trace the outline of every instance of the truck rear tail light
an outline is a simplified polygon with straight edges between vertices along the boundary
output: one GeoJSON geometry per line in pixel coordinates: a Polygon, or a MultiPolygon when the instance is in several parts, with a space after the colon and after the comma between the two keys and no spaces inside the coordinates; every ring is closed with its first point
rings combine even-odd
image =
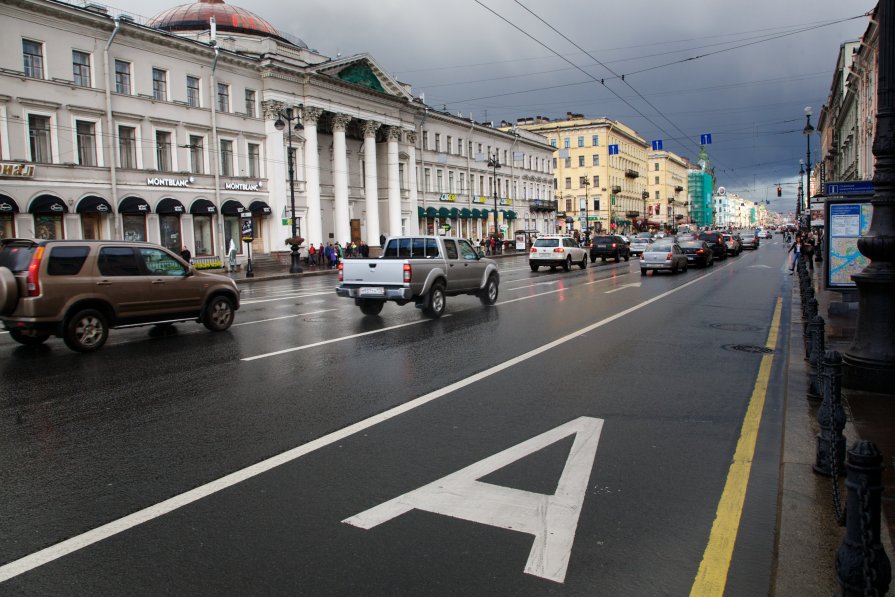
{"type": "Polygon", "coordinates": [[[40,266],[44,252],[44,246],[38,246],[35,251],[31,261],[28,267],[27,279],[26,277],[28,296],[40,296],[40,291],[39,272],[40,266]]]}
{"type": "Polygon", "coordinates": [[[412,269],[410,264],[405,263],[403,266],[403,283],[410,283],[412,279],[412,269]]]}
{"type": "Polygon", "coordinates": [[[343,282],[344,278],[343,269],[343,263],[339,263],[338,266],[338,280],[339,282],[343,282]]]}
{"type": "Polygon", "coordinates": [[[673,256],[673,255],[670,251],[666,256],[666,260],[672,260],[673,256]]]}

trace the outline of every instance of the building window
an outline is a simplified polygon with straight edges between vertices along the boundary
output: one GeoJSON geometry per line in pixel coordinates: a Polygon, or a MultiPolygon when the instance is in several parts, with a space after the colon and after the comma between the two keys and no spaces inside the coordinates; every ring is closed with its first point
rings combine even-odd
{"type": "Polygon", "coordinates": [[[659,176],[655,176],[654,179],[654,184],[659,184],[659,176]]]}
{"type": "Polygon", "coordinates": [[[159,171],[168,172],[173,170],[172,164],[171,141],[171,133],[166,131],[156,131],[156,149],[157,167],[159,171]]]}
{"type": "Polygon", "coordinates": [[[422,139],[421,141],[423,150],[428,150],[429,148],[428,135],[428,131],[423,130],[422,135],[422,139]]]}
{"type": "Polygon", "coordinates": [[[582,176],[580,177],[579,178],[579,188],[584,188],[587,184],[587,178],[586,176],[582,176]]]}
{"type": "Polygon", "coordinates": [[[137,167],[136,156],[136,131],[135,127],[119,126],[118,132],[119,136],[119,147],[120,167],[124,169],[134,169],[137,167]]]}
{"type": "Polygon", "coordinates": [[[585,156],[583,155],[579,155],[578,158],[578,166],[580,167],[584,167],[585,165],[585,156]]]}
{"type": "Polygon", "coordinates": [[[571,168],[572,163],[571,161],[571,157],[566,157],[564,161],[564,166],[567,168],[571,168]]]}
{"type": "Polygon", "coordinates": [[[229,92],[229,85],[222,83],[217,83],[217,109],[221,112],[229,112],[230,101],[229,92]]]}
{"type": "MultiPolygon", "coordinates": [[[[655,191],[655,199],[658,200],[660,199],[660,191],[656,190],[658,191],[655,191]]],[[[659,211],[659,205],[657,205],[656,212],[658,215],[659,211]]]]}
{"type": "Polygon", "coordinates": [[[439,133],[435,133],[435,151],[440,153],[441,149],[441,134],[439,133]]]}
{"type": "Polygon", "coordinates": [[[577,142],[578,140],[578,147],[580,148],[585,146],[584,143],[584,136],[579,136],[577,142]]]}
{"type": "Polygon", "coordinates": [[[657,163],[654,163],[654,171],[659,171],[660,169],[660,167],[659,162],[655,162],[657,163]]]}
{"type": "Polygon", "coordinates": [[[46,116],[28,115],[29,131],[29,139],[31,154],[31,161],[37,163],[52,163],[51,153],[50,118],[46,116]]]}
{"type": "Polygon", "coordinates": [[[220,140],[221,166],[221,176],[232,176],[233,150],[233,142],[230,140],[220,140]]]}
{"type": "Polygon", "coordinates": [[[23,47],[23,65],[24,73],[26,77],[36,78],[40,79],[44,78],[43,49],[43,44],[39,42],[23,39],[22,43],[23,47]]]}
{"type": "Polygon", "coordinates": [[[564,147],[565,149],[569,149],[570,147],[570,138],[565,138],[564,141],[564,147]]]}
{"type": "Polygon", "coordinates": [[[424,186],[426,192],[432,192],[431,170],[428,168],[424,168],[424,186]]]}
{"type": "Polygon", "coordinates": [[[436,172],[437,192],[440,192],[439,193],[444,191],[443,182],[443,171],[441,170],[437,170],[436,172]]]}
{"type": "Polygon", "coordinates": [[[191,172],[197,174],[204,174],[204,139],[200,136],[191,135],[189,138],[190,160],[190,164],[191,172]]]}
{"type": "Polygon", "coordinates": [[[592,166],[599,166],[600,164],[599,154],[593,154],[592,159],[592,166]]]}
{"type": "Polygon", "coordinates": [[[453,153],[453,141],[451,136],[447,136],[446,139],[446,151],[449,155],[453,153]]]}
{"type": "Polygon", "coordinates": [[[120,94],[131,94],[131,65],[127,62],[119,60],[115,60],[115,70],[116,92],[120,94]]]}
{"type": "Polygon", "coordinates": [[[566,199],[565,202],[565,211],[567,212],[571,212],[573,211],[572,204],[572,199],[566,199]]]}
{"type": "Polygon", "coordinates": [[[260,162],[260,145],[258,144],[248,143],[248,176],[254,178],[260,178],[260,170],[259,166],[260,162]]]}
{"type": "Polygon", "coordinates": [[[168,100],[167,77],[167,71],[160,69],[154,68],[152,69],[153,89],[153,96],[155,100],[164,101],[168,100]]]}
{"type": "Polygon", "coordinates": [[[84,166],[96,166],[96,154],[95,123],[87,121],[76,121],[77,148],[78,152],[78,164],[84,166]]]}
{"type": "Polygon", "coordinates": [[[200,82],[199,78],[191,76],[187,76],[187,102],[189,106],[196,107],[200,107],[200,82]]]}
{"type": "Polygon", "coordinates": [[[571,177],[566,177],[565,180],[565,189],[571,189],[571,177]]]}
{"type": "Polygon", "coordinates": [[[86,87],[91,87],[90,64],[90,55],[91,54],[73,49],[72,55],[73,81],[75,85],[86,87]]]}
{"type": "Polygon", "coordinates": [[[407,189],[405,179],[405,164],[399,162],[398,167],[399,165],[399,187],[402,191],[407,189]]]}
{"type": "Polygon", "coordinates": [[[550,139],[550,145],[555,148],[557,147],[557,139],[553,138],[555,139],[550,139]]]}
{"type": "Polygon", "coordinates": [[[555,169],[557,166],[557,158],[553,157],[555,158],[552,158],[553,168],[555,169]]]}
{"type": "Polygon", "coordinates": [[[465,177],[465,173],[461,172],[460,174],[459,172],[459,193],[465,193],[466,191],[465,177]]]}
{"type": "Polygon", "coordinates": [[[599,146],[599,135],[592,135],[592,146],[599,146]]]}
{"type": "Polygon", "coordinates": [[[457,142],[457,151],[458,155],[463,155],[464,146],[463,139],[458,137],[457,142]]]}
{"type": "Polygon", "coordinates": [[[247,116],[254,117],[256,116],[256,91],[249,89],[245,89],[245,112],[247,116]]]}
{"type": "Polygon", "coordinates": [[[454,172],[449,170],[448,175],[448,192],[451,193],[455,193],[455,187],[454,172]]]}
{"type": "Polygon", "coordinates": [[[600,183],[600,178],[598,175],[594,175],[596,176],[593,176],[593,183],[592,183],[595,188],[599,187],[600,183]]]}

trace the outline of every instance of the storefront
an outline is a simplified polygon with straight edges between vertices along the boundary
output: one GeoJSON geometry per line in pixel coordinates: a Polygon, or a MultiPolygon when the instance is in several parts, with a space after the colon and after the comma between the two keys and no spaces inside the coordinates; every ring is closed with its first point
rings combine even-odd
{"type": "Polygon", "coordinates": [[[249,210],[251,212],[253,221],[253,231],[254,239],[252,243],[252,253],[261,253],[265,252],[265,240],[267,224],[269,222],[272,210],[265,201],[257,200],[250,203],[249,210]]]}
{"type": "Polygon", "coordinates": [[[206,199],[197,199],[190,205],[190,211],[193,220],[194,252],[195,256],[210,256],[214,255],[214,216],[218,211],[212,202],[206,199]]]}
{"type": "Polygon", "coordinates": [[[242,255],[244,250],[243,244],[240,240],[241,234],[240,221],[239,214],[246,211],[244,206],[239,202],[235,200],[227,200],[222,204],[221,213],[223,218],[224,240],[225,246],[229,248],[231,239],[234,239],[238,254],[242,255]]]}
{"type": "Polygon", "coordinates": [[[95,196],[89,196],[80,200],[76,208],[76,212],[80,215],[81,229],[81,239],[94,240],[109,238],[109,232],[108,221],[112,213],[112,207],[110,203],[101,197],[95,196]]]}
{"type": "Polygon", "coordinates": [[[147,241],[147,232],[146,219],[151,210],[148,204],[144,199],[132,196],[124,199],[120,202],[118,210],[122,220],[122,225],[124,240],[131,241],[147,241]]]}
{"type": "Polygon", "coordinates": [[[159,220],[160,244],[172,251],[179,254],[183,246],[182,242],[181,215],[185,213],[185,209],[183,205],[179,200],[172,198],[166,198],[159,201],[156,210],[159,220]]]}
{"type": "Polygon", "coordinates": [[[68,208],[60,198],[49,195],[41,195],[32,201],[28,211],[34,216],[34,238],[51,240],[64,239],[63,215],[68,213],[68,208]]]}
{"type": "Polygon", "coordinates": [[[0,239],[11,238],[15,238],[15,215],[19,210],[17,203],[9,197],[4,195],[0,195],[0,239]]]}

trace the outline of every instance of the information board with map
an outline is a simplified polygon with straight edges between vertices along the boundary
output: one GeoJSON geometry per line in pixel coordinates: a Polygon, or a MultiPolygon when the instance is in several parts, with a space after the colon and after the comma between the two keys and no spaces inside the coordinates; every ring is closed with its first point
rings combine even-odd
{"type": "Polygon", "coordinates": [[[859,273],[869,264],[869,259],[861,254],[857,247],[857,240],[868,233],[872,217],[872,205],[868,202],[830,203],[827,223],[829,227],[828,264],[827,287],[856,287],[851,275],[859,273]]]}

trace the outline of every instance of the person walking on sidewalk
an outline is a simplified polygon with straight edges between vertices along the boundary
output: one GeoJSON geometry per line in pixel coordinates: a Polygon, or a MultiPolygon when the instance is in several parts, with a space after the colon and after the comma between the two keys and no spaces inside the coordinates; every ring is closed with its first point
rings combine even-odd
{"type": "Polygon", "coordinates": [[[799,260],[801,256],[801,252],[802,246],[801,236],[797,236],[791,246],[789,247],[788,252],[793,252],[792,264],[790,268],[790,274],[792,274],[797,265],[799,260]]]}
{"type": "Polygon", "coordinates": [[[803,243],[802,251],[806,264],[812,272],[814,268],[814,258],[813,260],[815,245],[815,241],[813,233],[809,233],[803,243]]]}

